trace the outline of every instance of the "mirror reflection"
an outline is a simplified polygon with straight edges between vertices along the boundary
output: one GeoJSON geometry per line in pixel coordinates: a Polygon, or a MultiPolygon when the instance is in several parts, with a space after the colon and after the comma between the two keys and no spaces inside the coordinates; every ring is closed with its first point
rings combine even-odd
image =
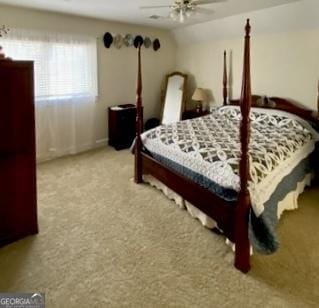
{"type": "Polygon", "coordinates": [[[175,72],[166,76],[166,84],[165,97],[163,105],[162,124],[167,124],[176,122],[181,120],[182,113],[184,110],[184,104],[187,75],[183,74],[179,72],[175,72]]]}

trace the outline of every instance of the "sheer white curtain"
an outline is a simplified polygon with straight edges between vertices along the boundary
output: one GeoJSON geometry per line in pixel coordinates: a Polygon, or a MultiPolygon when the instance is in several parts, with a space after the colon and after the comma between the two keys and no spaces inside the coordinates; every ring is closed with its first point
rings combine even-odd
{"type": "Polygon", "coordinates": [[[61,34],[11,29],[10,33],[1,42],[7,56],[17,60],[33,60],[35,67],[36,125],[37,147],[37,160],[41,161],[68,154],[73,154],[96,146],[95,125],[95,120],[97,89],[97,47],[95,38],[61,34]]]}

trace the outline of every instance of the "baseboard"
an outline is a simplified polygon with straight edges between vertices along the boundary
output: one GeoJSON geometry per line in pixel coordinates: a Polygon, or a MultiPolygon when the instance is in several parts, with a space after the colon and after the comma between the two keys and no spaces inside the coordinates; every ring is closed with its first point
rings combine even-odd
{"type": "Polygon", "coordinates": [[[108,138],[104,138],[106,139],[102,139],[96,140],[96,147],[105,146],[108,144],[108,138]]]}
{"type": "Polygon", "coordinates": [[[39,158],[37,158],[37,163],[41,163],[45,162],[66,156],[79,154],[84,152],[100,148],[100,147],[104,147],[108,145],[108,139],[106,138],[107,139],[102,139],[96,140],[94,144],[87,144],[79,146],[75,149],[76,148],[69,148],[58,153],[56,155],[55,151],[50,152],[53,154],[50,156],[39,158]]]}

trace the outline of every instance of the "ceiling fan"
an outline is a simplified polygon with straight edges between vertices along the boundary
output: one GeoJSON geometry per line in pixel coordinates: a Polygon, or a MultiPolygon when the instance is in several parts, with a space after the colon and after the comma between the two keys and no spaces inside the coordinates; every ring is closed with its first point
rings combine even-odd
{"type": "MultiPolygon", "coordinates": [[[[141,6],[140,9],[166,8],[167,7],[171,9],[168,17],[174,20],[178,20],[182,24],[187,18],[191,17],[194,13],[209,14],[215,13],[210,9],[199,7],[205,5],[223,2],[227,0],[174,0],[173,4],[169,5],[163,5],[145,6],[141,6]]],[[[157,19],[162,18],[166,18],[158,15],[153,15],[149,18],[157,19]]]]}

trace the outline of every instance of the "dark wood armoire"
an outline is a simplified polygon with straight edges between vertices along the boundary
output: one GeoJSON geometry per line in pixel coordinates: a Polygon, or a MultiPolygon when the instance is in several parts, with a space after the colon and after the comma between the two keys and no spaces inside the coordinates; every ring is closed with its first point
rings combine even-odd
{"type": "Polygon", "coordinates": [[[0,246],[7,244],[24,237],[38,232],[37,213],[36,180],[35,127],[34,102],[33,62],[25,61],[20,61],[0,60],[0,246]]]}

